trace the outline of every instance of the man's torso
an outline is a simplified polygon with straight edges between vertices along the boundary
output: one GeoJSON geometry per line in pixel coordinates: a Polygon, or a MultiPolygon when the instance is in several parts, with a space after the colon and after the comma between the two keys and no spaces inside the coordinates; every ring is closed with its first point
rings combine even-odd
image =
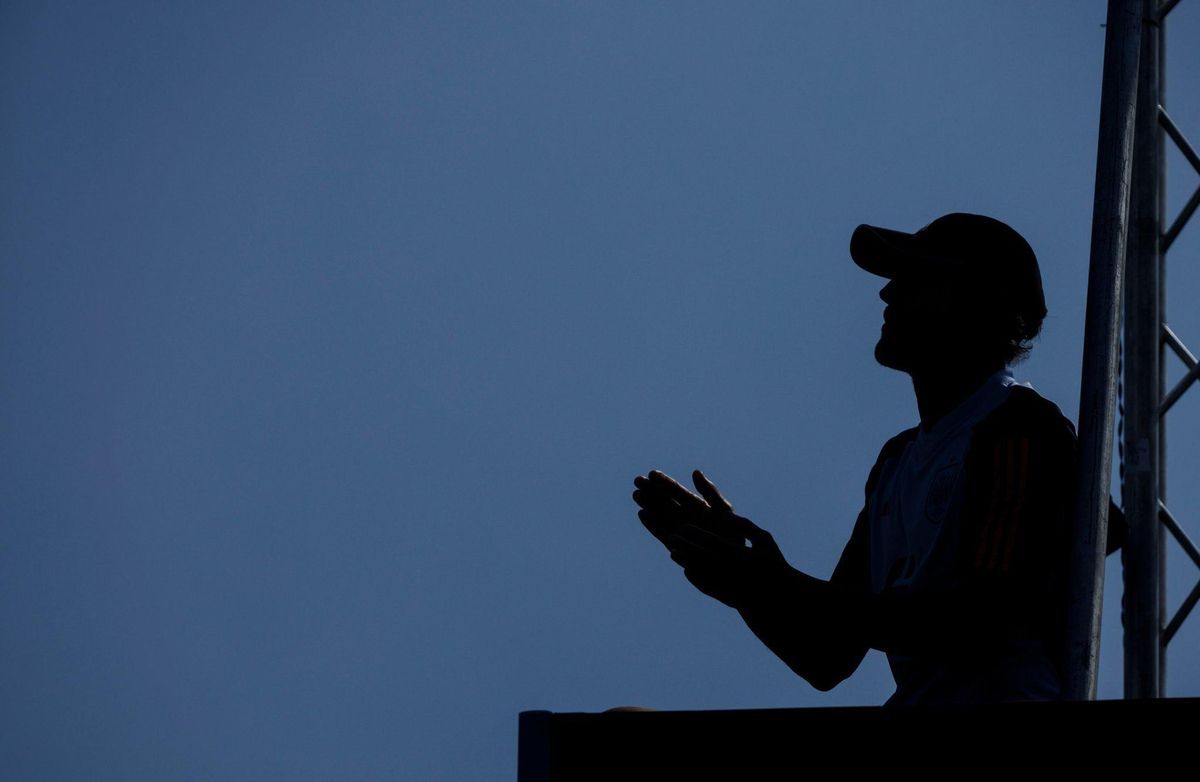
{"type": "MultiPolygon", "coordinates": [[[[985,464],[973,450],[990,446],[976,430],[982,422],[1013,416],[1009,400],[1015,386],[1022,389],[1016,402],[1026,405],[1035,392],[1026,384],[1018,384],[1004,371],[991,377],[971,396],[927,431],[914,427],[893,438],[880,455],[875,483],[866,500],[870,534],[871,590],[876,593],[889,589],[909,591],[954,590],[962,586],[963,547],[974,543],[963,509],[977,507],[968,495],[977,484],[968,480],[968,467],[977,471],[985,464]],[[1000,410],[1006,416],[991,417],[1000,410]]],[[[1033,635],[1010,638],[987,662],[888,654],[888,660],[898,687],[888,704],[940,701],[975,701],[1058,697],[1059,679],[1054,651],[1046,638],[1033,635]]],[[[1016,451],[1003,455],[1012,461],[1001,466],[1013,469],[1023,455],[1016,451]]]]}

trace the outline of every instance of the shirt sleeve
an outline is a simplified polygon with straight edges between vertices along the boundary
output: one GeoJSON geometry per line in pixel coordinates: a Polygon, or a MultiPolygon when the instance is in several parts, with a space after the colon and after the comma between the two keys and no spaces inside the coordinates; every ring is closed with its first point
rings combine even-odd
{"type": "Polygon", "coordinates": [[[967,485],[956,568],[959,585],[969,594],[977,595],[993,626],[989,629],[997,633],[1049,638],[1066,626],[1066,595],[1077,451],[1073,429],[1068,422],[1031,418],[985,433],[973,447],[967,465],[967,485]]]}
{"type": "Polygon", "coordinates": [[[869,592],[871,587],[870,574],[870,546],[868,512],[865,505],[857,517],[851,535],[830,578],[831,583],[852,591],[869,592]]]}
{"type": "Polygon", "coordinates": [[[915,428],[900,433],[884,444],[868,476],[864,489],[864,503],[856,519],[849,539],[830,578],[830,582],[842,589],[853,592],[870,593],[872,588],[869,504],[883,466],[891,458],[899,452],[915,432],[915,428]]]}

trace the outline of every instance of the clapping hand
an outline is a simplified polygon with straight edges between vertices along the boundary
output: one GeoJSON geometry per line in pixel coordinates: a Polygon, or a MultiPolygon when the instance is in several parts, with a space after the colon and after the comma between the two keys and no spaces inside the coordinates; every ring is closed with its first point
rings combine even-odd
{"type": "Polygon", "coordinates": [[[693,481],[700,495],[692,492],[662,472],[655,470],[644,476],[636,476],[633,498],[641,508],[638,515],[644,526],[670,550],[671,559],[681,566],[688,581],[701,591],[731,607],[740,608],[765,597],[790,573],[795,572],[787,563],[771,535],[749,520],[734,513],[732,506],[699,470],[693,472],[693,481]]]}

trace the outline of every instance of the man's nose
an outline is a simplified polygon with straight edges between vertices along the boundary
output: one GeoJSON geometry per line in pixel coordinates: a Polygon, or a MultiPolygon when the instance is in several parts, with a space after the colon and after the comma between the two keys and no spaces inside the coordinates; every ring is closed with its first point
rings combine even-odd
{"type": "Polygon", "coordinates": [[[891,280],[879,291],[879,296],[883,302],[890,304],[895,300],[895,294],[896,284],[895,280],[891,280]]]}

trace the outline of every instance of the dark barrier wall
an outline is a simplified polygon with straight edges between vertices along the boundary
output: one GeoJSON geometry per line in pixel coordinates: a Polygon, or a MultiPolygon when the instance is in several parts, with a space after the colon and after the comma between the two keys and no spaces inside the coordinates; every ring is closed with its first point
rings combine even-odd
{"type": "Polygon", "coordinates": [[[518,782],[606,779],[619,780],[756,779],[836,779],[846,773],[869,772],[895,777],[929,773],[937,777],[972,779],[999,771],[1045,777],[1045,771],[1072,776],[1086,768],[1114,772],[1128,762],[1146,776],[1166,771],[1166,765],[1194,768],[1188,735],[1200,721],[1200,698],[1009,703],[968,706],[855,707],[794,709],[575,713],[521,712],[519,723],[518,782]]]}

